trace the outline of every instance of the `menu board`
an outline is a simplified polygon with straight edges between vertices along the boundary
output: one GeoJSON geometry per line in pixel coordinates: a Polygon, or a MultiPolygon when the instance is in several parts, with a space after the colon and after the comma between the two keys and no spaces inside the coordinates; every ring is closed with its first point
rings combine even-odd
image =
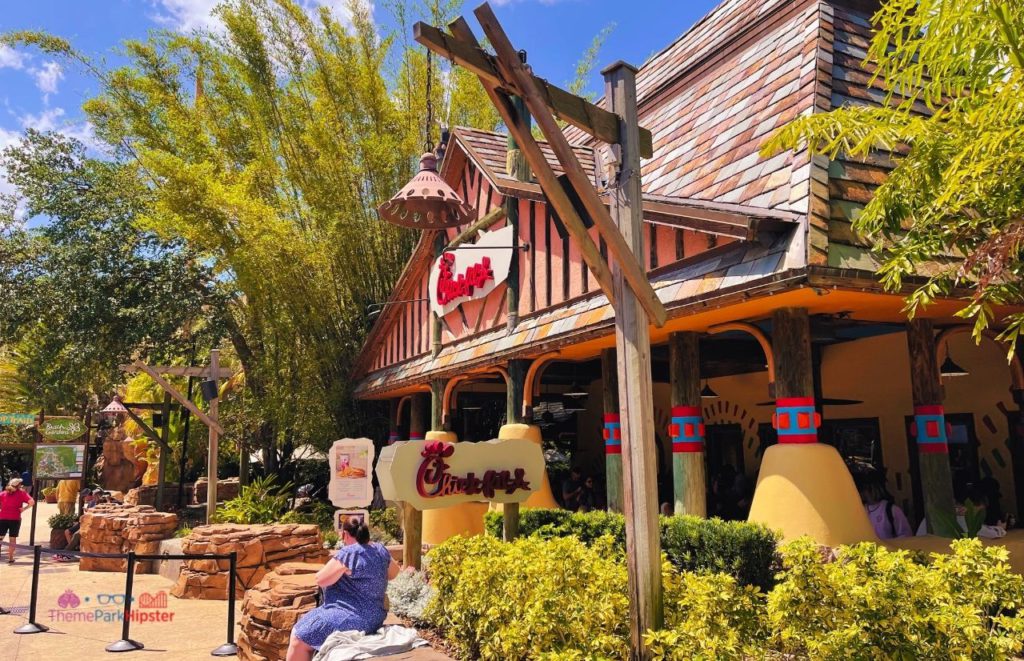
{"type": "Polygon", "coordinates": [[[373,498],[372,475],[375,449],[372,440],[365,438],[357,439],[342,439],[335,442],[329,451],[330,477],[328,496],[331,502],[337,507],[344,508],[369,506],[373,498]]]}

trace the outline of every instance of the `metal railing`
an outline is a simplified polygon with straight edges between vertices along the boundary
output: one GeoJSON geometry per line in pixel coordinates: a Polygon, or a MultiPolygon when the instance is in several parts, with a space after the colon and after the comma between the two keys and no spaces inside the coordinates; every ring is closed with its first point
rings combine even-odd
{"type": "MultiPolygon", "coordinates": [[[[135,569],[137,561],[190,560],[229,560],[229,579],[227,589],[228,612],[227,617],[227,642],[211,651],[211,655],[220,657],[237,656],[238,650],[234,639],[237,574],[237,551],[226,554],[138,554],[131,552],[120,554],[110,554],[60,550],[44,550],[39,544],[31,547],[16,545],[16,549],[31,550],[33,554],[33,570],[27,623],[12,631],[16,634],[35,634],[49,631],[48,627],[36,621],[41,561],[42,554],[76,558],[127,559],[121,638],[105,647],[106,652],[126,652],[144,649],[144,644],[131,638],[130,631],[135,569]]],[[[0,607],[0,615],[8,615],[12,612],[0,607]]]]}

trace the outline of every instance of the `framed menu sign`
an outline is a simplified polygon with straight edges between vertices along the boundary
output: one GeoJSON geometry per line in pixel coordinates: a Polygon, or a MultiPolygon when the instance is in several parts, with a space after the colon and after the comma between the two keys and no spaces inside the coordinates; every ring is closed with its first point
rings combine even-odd
{"type": "Polygon", "coordinates": [[[365,437],[357,439],[342,439],[335,442],[329,450],[330,479],[328,490],[328,497],[335,506],[341,508],[366,507],[371,503],[373,497],[372,474],[375,452],[373,442],[365,437]]]}

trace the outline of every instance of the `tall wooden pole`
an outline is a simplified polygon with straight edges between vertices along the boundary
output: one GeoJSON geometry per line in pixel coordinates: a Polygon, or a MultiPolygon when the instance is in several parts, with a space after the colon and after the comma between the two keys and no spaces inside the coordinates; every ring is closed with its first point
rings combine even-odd
{"type": "MultiPolygon", "coordinates": [[[[514,359],[509,361],[508,369],[509,381],[507,388],[506,417],[508,424],[521,424],[525,422],[521,405],[524,398],[525,380],[529,368],[530,360],[514,359]]],[[[520,512],[520,503],[504,503],[503,508],[503,539],[508,542],[514,539],[519,535],[520,512]]]]}
{"type": "Polygon", "coordinates": [[[170,422],[169,422],[171,399],[171,395],[165,391],[164,395],[163,406],[161,410],[163,423],[160,431],[161,443],[158,465],[158,476],[156,500],[156,510],[162,511],[164,504],[166,473],[167,464],[170,458],[168,448],[170,422]]]}
{"type": "Polygon", "coordinates": [[[808,311],[803,308],[780,308],[773,311],[772,348],[775,363],[776,377],[775,383],[776,413],[773,419],[779,443],[812,443],[818,441],[819,416],[815,407],[813,365],[808,311]]]}
{"type": "MultiPolygon", "coordinates": [[[[413,507],[408,503],[404,503],[402,507],[403,535],[403,566],[419,569],[421,565],[422,541],[422,511],[413,507]]],[[[425,395],[418,393],[411,395],[410,404],[410,427],[409,436],[411,441],[423,440],[425,433],[425,422],[426,418],[425,405],[425,395]]]]}
{"type": "Polygon", "coordinates": [[[935,532],[933,526],[938,512],[952,513],[954,508],[954,497],[951,471],[948,455],[948,442],[943,405],[943,392],[937,360],[935,336],[932,321],[925,319],[914,319],[907,323],[907,337],[910,365],[912,394],[914,409],[914,423],[911,432],[916,438],[921,486],[929,532],[935,532]]]}
{"type": "Polygon", "coordinates": [[[705,466],[705,437],[701,403],[699,336],[689,331],[670,334],[670,369],[672,420],[668,430],[672,443],[674,513],[705,517],[707,500],[705,466]]]}
{"type": "MultiPolygon", "coordinates": [[[[208,474],[206,522],[211,523],[216,510],[218,473],[218,431],[211,426],[209,430],[208,455],[208,474]]],[[[216,386],[218,382],[217,376],[219,371],[219,349],[212,349],[210,353],[210,377],[216,386]]],[[[209,418],[218,423],[219,397],[214,397],[209,403],[209,418]]]]}
{"type": "Polygon", "coordinates": [[[620,422],[618,372],[615,349],[603,349],[601,355],[601,362],[603,389],[603,435],[605,443],[605,470],[607,505],[608,511],[623,512],[622,485],[622,448],[621,441],[622,433],[620,422]]]}
{"type": "MultiPolygon", "coordinates": [[[[644,643],[644,632],[661,629],[663,622],[660,533],[657,497],[657,465],[653,419],[652,370],[648,315],[639,298],[626,281],[625,274],[617,261],[613,270],[613,286],[615,291],[616,337],[622,441],[623,488],[630,598],[630,628],[633,658],[650,659],[651,653],[644,643]]],[[[645,254],[640,173],[640,143],[636,91],[636,68],[618,61],[602,72],[605,78],[605,97],[611,111],[620,116],[621,158],[618,180],[611,185],[611,215],[633,255],[639,258],[645,254]]]]}
{"type": "Polygon", "coordinates": [[[392,444],[400,440],[399,424],[398,415],[400,398],[391,398],[389,401],[389,426],[388,445],[392,444]]]}

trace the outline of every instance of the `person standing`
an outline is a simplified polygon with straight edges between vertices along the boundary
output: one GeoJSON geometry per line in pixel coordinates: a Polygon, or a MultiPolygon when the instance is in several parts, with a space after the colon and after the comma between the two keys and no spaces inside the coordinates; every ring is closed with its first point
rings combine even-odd
{"type": "Polygon", "coordinates": [[[20,530],[22,513],[33,506],[35,502],[24,488],[22,478],[12,478],[3,492],[0,492],[0,544],[6,535],[8,539],[8,564],[14,564],[15,548],[20,530]]]}
{"type": "Polygon", "coordinates": [[[563,507],[568,510],[574,512],[578,511],[580,507],[580,498],[582,494],[583,488],[581,472],[578,467],[573,467],[568,478],[563,482],[562,487],[563,507]]]}
{"type": "Polygon", "coordinates": [[[64,514],[70,514],[74,513],[80,491],[80,482],[77,480],[62,480],[58,482],[57,491],[57,501],[59,513],[64,514]]]}

